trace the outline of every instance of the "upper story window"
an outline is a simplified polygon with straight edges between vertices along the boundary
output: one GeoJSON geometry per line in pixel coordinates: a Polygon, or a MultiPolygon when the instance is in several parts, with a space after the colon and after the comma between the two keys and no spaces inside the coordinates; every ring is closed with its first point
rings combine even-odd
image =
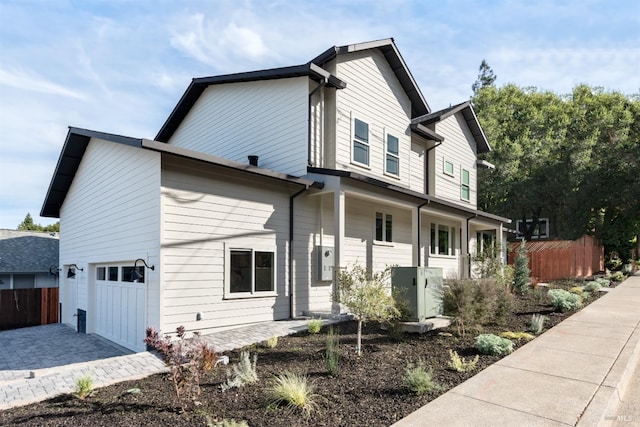
{"type": "Polygon", "coordinates": [[[462,201],[470,201],[470,175],[468,170],[464,169],[462,169],[461,180],[461,184],[460,188],[461,194],[460,196],[462,201]]]}
{"type": "MultiPolygon", "coordinates": [[[[535,227],[531,236],[532,239],[547,238],[549,237],[549,222],[548,218],[539,218],[538,223],[535,227]]],[[[521,238],[525,236],[525,230],[526,232],[525,223],[521,220],[517,220],[516,223],[517,237],[521,238]]],[[[526,227],[530,227],[533,223],[533,219],[526,219],[526,227]]]]}
{"type": "Polygon", "coordinates": [[[446,160],[444,160],[443,173],[450,176],[454,176],[454,167],[453,163],[446,160]]]}
{"type": "Polygon", "coordinates": [[[226,291],[227,297],[237,298],[235,297],[260,296],[266,294],[273,294],[275,291],[275,251],[247,249],[240,249],[230,248],[227,253],[226,265],[228,271],[226,291]]]}
{"type": "Polygon", "coordinates": [[[369,166],[369,154],[370,150],[369,135],[369,127],[368,123],[362,121],[354,118],[353,154],[353,161],[364,165],[369,166]]]}
{"type": "Polygon", "coordinates": [[[382,242],[393,242],[393,234],[392,230],[393,226],[393,220],[391,214],[387,214],[380,212],[376,212],[375,227],[375,240],[382,242]]]}
{"type": "Polygon", "coordinates": [[[399,175],[399,139],[393,135],[387,134],[386,143],[386,151],[385,172],[392,175],[397,176],[399,175]]]}
{"type": "Polygon", "coordinates": [[[436,255],[455,256],[455,227],[446,226],[446,225],[431,223],[430,248],[430,254],[436,255]]]}

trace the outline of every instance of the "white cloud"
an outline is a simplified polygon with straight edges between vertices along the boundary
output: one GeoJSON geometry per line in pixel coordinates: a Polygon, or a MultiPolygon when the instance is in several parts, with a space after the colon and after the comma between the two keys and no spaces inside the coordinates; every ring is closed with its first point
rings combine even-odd
{"type": "Polygon", "coordinates": [[[80,99],[85,99],[86,97],[83,93],[63,86],[50,81],[34,72],[22,69],[15,71],[11,71],[0,68],[0,84],[19,89],[24,90],[69,97],[80,99]]]}

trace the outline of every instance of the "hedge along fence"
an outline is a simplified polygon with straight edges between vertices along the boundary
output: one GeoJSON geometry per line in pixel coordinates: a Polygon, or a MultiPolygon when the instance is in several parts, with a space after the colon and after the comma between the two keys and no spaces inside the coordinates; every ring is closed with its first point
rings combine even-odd
{"type": "MultiPolygon", "coordinates": [[[[570,277],[588,277],[604,269],[604,247],[599,241],[591,236],[586,235],[574,241],[561,240],[539,241],[525,242],[529,259],[529,267],[531,271],[531,277],[539,281],[545,282],[570,277]]],[[[508,264],[513,265],[521,242],[513,242],[509,244],[508,257],[508,264]]]]}

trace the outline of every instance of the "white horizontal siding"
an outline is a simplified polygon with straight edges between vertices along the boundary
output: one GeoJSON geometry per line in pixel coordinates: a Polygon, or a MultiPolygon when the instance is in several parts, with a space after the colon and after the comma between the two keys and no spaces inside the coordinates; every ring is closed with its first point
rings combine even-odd
{"type": "Polygon", "coordinates": [[[289,196],[299,188],[287,188],[286,184],[276,185],[228,171],[216,171],[195,162],[173,160],[163,164],[162,194],[162,262],[164,267],[162,290],[162,330],[171,331],[182,324],[189,330],[205,330],[261,321],[288,318],[289,304],[287,284],[288,265],[287,260],[289,220],[289,196]],[[241,299],[225,299],[224,291],[225,271],[225,245],[232,247],[276,250],[276,296],[241,299]],[[196,321],[196,314],[201,312],[202,320],[196,321]]]}
{"type": "Polygon", "coordinates": [[[411,171],[411,138],[409,129],[411,109],[411,103],[384,56],[375,49],[351,54],[342,55],[338,58],[337,71],[339,77],[347,82],[347,88],[337,92],[336,143],[336,160],[338,169],[355,170],[406,187],[410,187],[411,171]],[[370,161],[369,168],[362,168],[352,163],[352,122],[355,117],[369,124],[370,161]],[[385,132],[399,138],[400,180],[385,174],[385,132]]]}
{"type": "Polygon", "coordinates": [[[476,164],[477,156],[477,149],[474,139],[460,112],[445,119],[436,125],[436,132],[445,137],[444,142],[435,149],[435,196],[444,199],[451,201],[466,207],[477,209],[477,168],[476,164]],[[468,170],[470,175],[470,198],[469,202],[461,200],[460,184],[463,168],[468,170]],[[443,174],[445,160],[452,162],[454,166],[454,177],[443,174]]]}
{"type": "Polygon", "coordinates": [[[303,77],[285,79],[225,84],[209,86],[201,95],[170,139],[170,144],[240,162],[247,163],[247,155],[258,155],[261,167],[300,176],[306,174],[308,151],[308,79],[303,77]]]}
{"type": "MultiPolygon", "coordinates": [[[[92,325],[95,318],[95,309],[90,297],[95,291],[88,286],[95,286],[91,281],[95,276],[92,263],[133,260],[137,258],[154,259],[159,255],[160,230],[160,207],[159,203],[160,187],[160,154],[154,152],[93,138],[88,146],[61,209],[60,216],[61,231],[60,248],[60,261],[62,265],[77,264],[83,271],[77,270],[75,279],[66,279],[66,270],[61,273],[61,287],[62,317],[64,322],[75,322],[71,315],[79,308],[87,311],[87,325],[92,325]]],[[[157,318],[157,309],[149,304],[149,319],[157,318]]],[[[149,273],[148,279],[152,285],[157,276],[149,273]]],[[[158,289],[157,282],[151,288],[158,289]]]]}

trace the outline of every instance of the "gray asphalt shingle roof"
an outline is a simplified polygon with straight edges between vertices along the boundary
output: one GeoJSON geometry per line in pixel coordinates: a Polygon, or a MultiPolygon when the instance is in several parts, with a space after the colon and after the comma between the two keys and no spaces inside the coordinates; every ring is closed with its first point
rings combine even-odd
{"type": "Polygon", "coordinates": [[[10,230],[2,229],[0,232],[0,273],[29,273],[48,272],[50,267],[58,265],[59,257],[59,234],[44,232],[10,230]]]}

